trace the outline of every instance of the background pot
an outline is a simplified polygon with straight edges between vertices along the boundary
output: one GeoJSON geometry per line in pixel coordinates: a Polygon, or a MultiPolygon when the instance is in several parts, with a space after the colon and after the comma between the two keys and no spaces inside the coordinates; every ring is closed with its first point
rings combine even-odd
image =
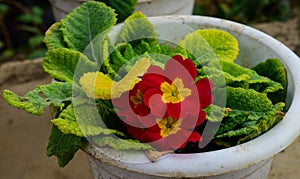
{"type": "MultiPolygon", "coordinates": [[[[145,15],[150,16],[171,15],[191,15],[193,10],[194,4],[194,0],[138,0],[138,1],[136,5],[136,11],[142,11],[145,15]]],[[[52,5],[52,8],[54,16],[56,21],[58,21],[64,17],[69,13],[75,8],[81,4],[90,0],[49,0],[52,5]]]]}
{"type": "MultiPolygon", "coordinates": [[[[243,144],[217,151],[193,154],[170,154],[160,159],[156,162],[152,163],[147,160],[142,152],[124,152],[103,148],[97,148],[91,144],[82,150],[90,155],[89,159],[95,178],[142,178],[189,177],[235,178],[267,178],[274,155],[284,149],[298,137],[300,133],[300,126],[298,114],[298,110],[300,103],[300,60],[295,54],[284,45],[275,39],[264,33],[247,26],[233,22],[216,18],[196,16],[167,16],[165,17],[156,17],[148,18],[155,24],[162,24],[166,21],[173,20],[179,23],[185,24],[195,29],[212,28],[222,29],[229,32],[237,38],[239,42],[240,52],[236,62],[246,67],[251,67],[268,58],[279,58],[286,68],[288,76],[288,82],[287,111],[284,119],[269,131],[259,137],[243,144]]],[[[168,31],[167,35],[174,38],[174,40],[178,39],[178,32],[168,31]]],[[[120,24],[114,28],[114,32],[118,31],[120,24]]]]}

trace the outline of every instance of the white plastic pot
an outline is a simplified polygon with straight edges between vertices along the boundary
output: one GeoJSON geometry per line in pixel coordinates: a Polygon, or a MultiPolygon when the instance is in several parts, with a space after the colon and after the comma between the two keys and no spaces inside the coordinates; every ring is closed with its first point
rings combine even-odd
{"type": "MultiPolygon", "coordinates": [[[[194,4],[194,0],[138,0],[138,1],[135,7],[136,11],[141,11],[146,15],[150,17],[151,16],[173,15],[191,15],[193,10],[194,4]]],[[[69,13],[75,8],[81,4],[90,0],[49,0],[52,6],[53,13],[56,21],[57,20],[58,21],[64,17],[69,13]]]]}
{"type": "Polygon", "coordinates": [[[172,15],[191,15],[193,11],[194,3],[195,0],[138,0],[138,2],[136,5],[136,11],[141,11],[146,15],[149,17],[153,16],[172,15]]]}
{"type": "MultiPolygon", "coordinates": [[[[275,39],[264,33],[247,26],[237,23],[225,20],[215,18],[198,16],[168,16],[164,17],[155,17],[149,18],[154,24],[159,23],[161,24],[170,19],[180,23],[188,25],[195,29],[212,28],[222,29],[229,32],[237,38],[239,43],[240,52],[236,62],[246,67],[250,67],[268,58],[279,58],[286,68],[288,76],[288,84],[287,111],[281,122],[264,134],[246,143],[232,147],[220,150],[208,152],[192,154],[169,154],[161,158],[157,162],[151,163],[142,152],[122,152],[104,148],[100,148],[90,145],[83,149],[88,154],[92,170],[95,178],[139,178],[143,179],[148,178],[187,178],[191,177],[210,178],[267,178],[274,155],[275,155],[284,149],[298,137],[300,133],[299,111],[300,101],[300,59],[290,50],[284,45],[275,39]]],[[[173,29],[167,34],[176,40],[180,33],[173,29]]],[[[116,25],[115,29],[120,28],[116,25]]]]}

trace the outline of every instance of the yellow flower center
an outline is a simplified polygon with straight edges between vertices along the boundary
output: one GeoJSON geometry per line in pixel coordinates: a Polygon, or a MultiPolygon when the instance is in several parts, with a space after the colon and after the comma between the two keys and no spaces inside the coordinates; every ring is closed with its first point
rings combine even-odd
{"type": "Polygon", "coordinates": [[[180,129],[180,127],[182,120],[180,119],[176,119],[169,116],[167,118],[159,119],[156,120],[159,127],[161,129],[160,134],[163,137],[167,137],[168,135],[177,133],[180,129]]]}
{"type": "Polygon", "coordinates": [[[163,82],[160,87],[160,88],[163,93],[162,98],[163,102],[168,103],[177,103],[182,101],[187,97],[191,95],[191,91],[189,88],[185,88],[181,78],[175,78],[175,80],[170,84],[167,82],[163,82]]]}
{"type": "Polygon", "coordinates": [[[136,96],[131,96],[130,99],[133,103],[134,105],[143,104],[143,94],[138,88],[136,96]]]}

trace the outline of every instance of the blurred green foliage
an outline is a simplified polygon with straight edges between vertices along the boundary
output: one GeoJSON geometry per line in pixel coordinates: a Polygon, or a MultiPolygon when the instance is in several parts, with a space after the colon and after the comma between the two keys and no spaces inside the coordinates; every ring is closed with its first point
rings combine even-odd
{"type": "Polygon", "coordinates": [[[204,15],[218,17],[232,20],[248,24],[252,23],[273,21],[277,20],[282,21],[286,21],[291,17],[293,8],[300,6],[300,0],[196,0],[194,10],[194,14],[200,15],[204,15]]]}
{"type": "Polygon", "coordinates": [[[0,0],[0,36],[1,34],[0,43],[0,62],[16,60],[21,60],[41,57],[46,53],[45,47],[42,41],[44,37],[44,33],[48,27],[50,23],[47,24],[45,21],[45,12],[50,12],[44,9],[50,4],[45,1],[42,3],[35,0],[0,0]]]}

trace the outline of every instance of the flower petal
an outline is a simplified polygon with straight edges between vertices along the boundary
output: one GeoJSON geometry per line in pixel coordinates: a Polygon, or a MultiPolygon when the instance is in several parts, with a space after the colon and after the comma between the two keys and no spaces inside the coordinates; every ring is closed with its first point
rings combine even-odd
{"type": "Polygon", "coordinates": [[[145,143],[146,142],[151,142],[156,141],[160,139],[161,139],[160,133],[159,131],[145,130],[139,138],[140,141],[145,143]]]}
{"type": "Polygon", "coordinates": [[[201,140],[201,137],[199,133],[193,131],[185,130],[180,130],[179,132],[173,135],[170,135],[167,140],[170,147],[171,148],[174,150],[176,150],[185,147],[185,145],[189,142],[197,142],[201,140]]]}
{"type": "Polygon", "coordinates": [[[180,102],[178,103],[167,103],[167,113],[172,117],[177,119],[182,118],[183,118],[185,114],[183,114],[181,110],[182,110],[182,103],[180,102]]]}
{"type": "Polygon", "coordinates": [[[145,94],[144,95],[144,100],[146,105],[151,109],[151,113],[158,118],[162,118],[165,115],[167,106],[162,100],[162,96],[160,91],[157,89],[152,88],[152,89],[147,90],[145,94]]]}
{"type": "Polygon", "coordinates": [[[164,73],[163,69],[161,67],[154,65],[150,66],[150,67],[147,72],[147,74],[152,74],[150,73],[155,74],[163,75],[164,73]]]}
{"type": "Polygon", "coordinates": [[[196,83],[198,93],[202,108],[206,108],[207,107],[212,103],[214,99],[212,94],[211,92],[213,88],[213,84],[209,79],[205,78],[198,80],[196,83]]]}
{"type": "Polygon", "coordinates": [[[160,89],[161,82],[162,84],[165,80],[164,76],[163,76],[159,74],[155,74],[151,73],[152,74],[146,74],[142,76],[142,80],[139,84],[139,88],[143,93],[147,90],[151,88],[160,89]]]}
{"type": "MultiPolygon", "coordinates": [[[[197,76],[197,70],[192,60],[188,59],[183,59],[181,55],[178,55],[174,56],[169,60],[166,62],[165,67],[165,71],[166,77],[172,80],[173,80],[177,77],[181,78],[182,79],[186,82],[191,83],[197,76]]],[[[187,85],[186,83],[185,85],[187,85]]]]}

